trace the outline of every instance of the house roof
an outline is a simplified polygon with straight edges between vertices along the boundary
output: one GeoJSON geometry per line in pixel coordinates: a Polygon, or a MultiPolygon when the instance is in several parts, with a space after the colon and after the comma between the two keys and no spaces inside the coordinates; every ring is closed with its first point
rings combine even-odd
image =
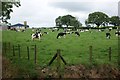
{"type": "MultiPolygon", "coordinates": [[[[18,23],[18,24],[11,25],[11,27],[20,26],[24,26],[24,24],[22,24],[18,23]]],[[[29,27],[28,24],[27,27],[29,27]]]]}

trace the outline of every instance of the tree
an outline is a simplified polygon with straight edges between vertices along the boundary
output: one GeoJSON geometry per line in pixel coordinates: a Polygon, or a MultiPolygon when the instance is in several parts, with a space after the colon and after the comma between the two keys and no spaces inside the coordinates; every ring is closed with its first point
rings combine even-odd
{"type": "Polygon", "coordinates": [[[76,18],[70,15],[64,15],[66,16],[62,16],[61,22],[62,20],[62,25],[66,25],[68,28],[68,26],[72,26],[72,21],[76,18]]]}
{"type": "Polygon", "coordinates": [[[109,22],[109,18],[108,15],[104,14],[106,13],[100,12],[95,12],[90,14],[89,13],[88,19],[88,23],[92,24],[96,24],[99,28],[100,25],[105,25],[109,22]]]}
{"type": "Polygon", "coordinates": [[[88,19],[85,20],[85,24],[88,28],[89,22],[88,24],[88,19]]]}
{"type": "Polygon", "coordinates": [[[74,26],[75,29],[79,28],[79,27],[83,25],[76,19],[71,19],[70,26],[74,26]]]}
{"type": "Polygon", "coordinates": [[[86,27],[90,27],[92,26],[88,23],[88,19],[86,19],[85,22],[86,27]]]}
{"type": "Polygon", "coordinates": [[[110,18],[110,22],[109,23],[115,26],[120,26],[120,20],[119,16],[113,16],[110,18]]]}
{"type": "Polygon", "coordinates": [[[76,18],[76,17],[71,16],[73,15],[65,15],[63,16],[59,16],[59,17],[55,19],[56,25],[57,26],[62,27],[62,25],[66,25],[67,27],[70,26],[78,27],[82,25],[76,18]]]}
{"type": "Polygon", "coordinates": [[[3,22],[8,23],[8,21],[7,20],[11,18],[10,15],[11,12],[13,12],[12,7],[13,9],[13,5],[17,7],[21,6],[20,3],[21,2],[2,2],[2,15],[0,17],[2,21],[3,22]]]}
{"type": "Polygon", "coordinates": [[[62,27],[61,17],[62,18],[60,15],[59,17],[55,19],[56,25],[57,26],[62,27]]]}

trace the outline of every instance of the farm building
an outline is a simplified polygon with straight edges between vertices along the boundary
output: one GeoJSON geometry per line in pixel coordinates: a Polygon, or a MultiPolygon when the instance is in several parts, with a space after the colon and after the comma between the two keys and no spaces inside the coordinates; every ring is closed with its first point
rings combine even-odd
{"type": "MultiPolygon", "coordinates": [[[[25,25],[23,24],[17,23],[19,24],[12,25],[8,28],[11,29],[13,29],[14,28],[18,30],[19,29],[25,29],[25,25]]],[[[26,27],[27,28],[29,28],[28,24],[26,27]]]]}

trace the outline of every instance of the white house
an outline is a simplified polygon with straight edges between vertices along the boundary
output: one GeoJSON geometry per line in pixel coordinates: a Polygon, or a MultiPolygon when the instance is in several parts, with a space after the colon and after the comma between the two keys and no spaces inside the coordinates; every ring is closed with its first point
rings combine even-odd
{"type": "MultiPolygon", "coordinates": [[[[19,24],[11,25],[10,28],[13,29],[14,28],[18,30],[21,30],[25,29],[25,25],[23,24],[17,23],[19,24]]],[[[27,24],[26,28],[30,27],[28,26],[27,24]]]]}

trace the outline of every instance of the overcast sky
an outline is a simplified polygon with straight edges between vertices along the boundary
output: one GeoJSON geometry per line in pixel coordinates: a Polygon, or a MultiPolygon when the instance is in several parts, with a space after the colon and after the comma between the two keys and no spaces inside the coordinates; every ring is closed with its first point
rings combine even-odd
{"type": "Polygon", "coordinates": [[[69,14],[75,17],[77,17],[80,22],[84,25],[84,20],[88,18],[88,14],[93,12],[100,11],[105,13],[109,15],[107,16],[114,16],[118,15],[118,4],[119,0],[106,0],[102,1],[98,0],[83,0],[85,1],[79,0],[65,0],[67,1],[63,0],[20,0],[21,4],[22,5],[18,8],[14,7],[13,9],[13,13],[11,13],[11,19],[8,21],[11,22],[13,24],[20,23],[24,23],[22,22],[27,21],[28,25],[31,27],[54,27],[55,25],[55,19],[59,16],[61,16],[69,14]]]}

